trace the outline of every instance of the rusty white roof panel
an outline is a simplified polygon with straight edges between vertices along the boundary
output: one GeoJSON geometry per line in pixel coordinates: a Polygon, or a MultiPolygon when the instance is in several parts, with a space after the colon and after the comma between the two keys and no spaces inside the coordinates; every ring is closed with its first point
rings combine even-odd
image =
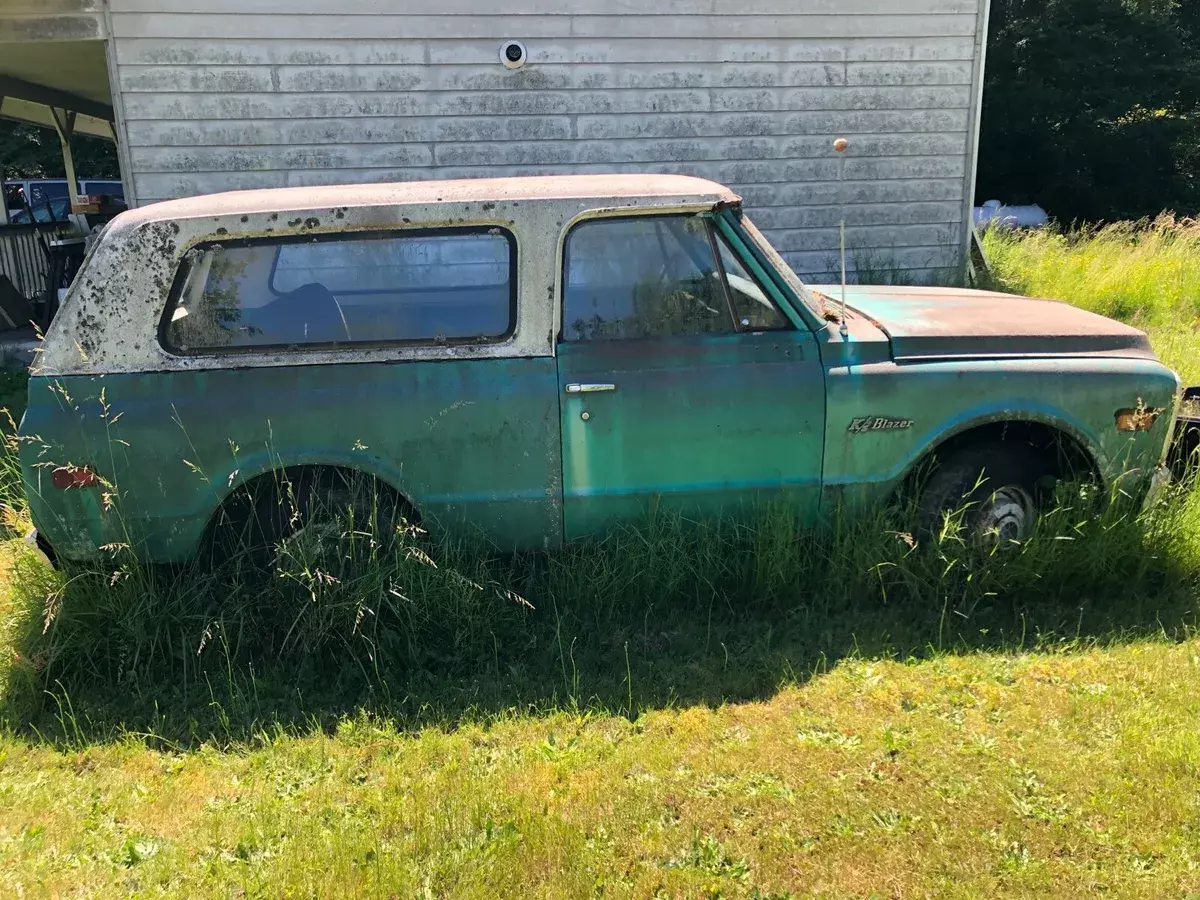
{"type": "Polygon", "coordinates": [[[585,199],[638,200],[640,206],[653,205],[673,206],[738,201],[739,197],[724,185],[691,176],[604,174],[598,175],[521,177],[264,189],[212,194],[156,203],[125,213],[122,219],[125,226],[151,222],[206,217],[346,207],[425,205],[435,203],[464,203],[494,201],[546,201],[585,199]]]}

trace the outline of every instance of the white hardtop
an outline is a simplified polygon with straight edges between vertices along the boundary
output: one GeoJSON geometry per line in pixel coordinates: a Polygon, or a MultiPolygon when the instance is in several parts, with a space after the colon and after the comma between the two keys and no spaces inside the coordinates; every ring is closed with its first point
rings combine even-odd
{"type": "Polygon", "coordinates": [[[162,202],[124,212],[108,225],[47,332],[36,369],[43,375],[89,375],[373,361],[552,356],[557,328],[561,240],[572,223],[588,216],[695,212],[741,201],[729,188],[707,180],[685,176],[603,174],[285,188],[232,192],[162,202]],[[365,344],[333,349],[299,347],[232,354],[174,355],[163,349],[158,334],[170,290],[191,247],[231,240],[309,241],[321,236],[466,226],[504,229],[515,236],[520,247],[513,276],[518,286],[518,314],[515,331],[502,342],[381,346],[365,344]]]}
{"type": "Polygon", "coordinates": [[[641,200],[640,206],[653,205],[673,206],[740,202],[740,198],[726,186],[705,179],[676,175],[602,174],[427,181],[262,189],[212,194],[156,203],[123,213],[119,222],[124,226],[202,217],[238,216],[283,211],[380,206],[402,206],[456,203],[580,200],[641,200]]]}

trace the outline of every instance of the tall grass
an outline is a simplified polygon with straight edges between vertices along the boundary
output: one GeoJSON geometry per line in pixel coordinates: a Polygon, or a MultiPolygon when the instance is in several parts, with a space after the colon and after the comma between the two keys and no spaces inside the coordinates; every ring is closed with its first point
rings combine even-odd
{"type": "Polygon", "coordinates": [[[320,718],[365,705],[412,723],[504,715],[515,709],[592,708],[635,714],[652,706],[758,697],[852,654],[911,656],[953,650],[1030,648],[1136,632],[1191,633],[1200,561],[1200,492],[1190,486],[1145,514],[1121,499],[1066,487],[1033,538],[1018,546],[985,551],[966,540],[956,520],[921,545],[910,535],[905,509],[809,533],[784,509],[765,509],[756,524],[691,522],[665,514],[555,553],[504,555],[453,542],[431,543],[412,527],[385,534],[334,518],[281,544],[266,569],[247,566],[249,554],[235,554],[219,565],[160,570],[120,554],[98,564],[48,569],[24,552],[13,563],[11,639],[18,655],[5,696],[7,718],[45,730],[61,711],[55,698],[66,694],[98,733],[142,721],[144,729],[180,742],[231,733],[230,708],[243,729],[267,720],[320,718]]]}
{"type": "Polygon", "coordinates": [[[1076,306],[1125,321],[1140,321],[1153,325],[1200,322],[1200,223],[1163,217],[1152,222],[1121,223],[1066,232],[1049,229],[1024,233],[995,227],[984,234],[984,246],[995,275],[1006,284],[1033,294],[1064,300],[1076,306]]]}
{"type": "Polygon", "coordinates": [[[1163,216],[1151,222],[1124,223],[1066,231],[1050,229],[1025,233],[995,227],[984,233],[984,246],[995,278],[1001,288],[1023,294],[1064,300],[1075,306],[1130,323],[1149,331],[1159,356],[1179,372],[1190,385],[1200,383],[1200,223],[1163,216]]]}

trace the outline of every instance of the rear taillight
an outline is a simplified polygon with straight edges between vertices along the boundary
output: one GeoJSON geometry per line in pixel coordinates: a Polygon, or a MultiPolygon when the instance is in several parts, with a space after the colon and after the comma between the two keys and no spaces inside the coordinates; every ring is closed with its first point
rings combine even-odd
{"type": "Polygon", "coordinates": [[[97,474],[89,467],[64,466],[53,469],[51,477],[51,482],[55,488],[64,489],[84,488],[93,486],[98,483],[97,474]]]}

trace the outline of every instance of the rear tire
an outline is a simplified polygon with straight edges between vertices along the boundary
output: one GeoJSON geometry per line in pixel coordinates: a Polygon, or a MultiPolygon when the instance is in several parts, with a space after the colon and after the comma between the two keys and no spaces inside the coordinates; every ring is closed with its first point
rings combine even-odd
{"type": "Polygon", "coordinates": [[[292,478],[263,479],[228,503],[218,522],[214,542],[218,561],[245,554],[256,564],[265,565],[273,559],[280,544],[311,530],[329,531],[332,538],[349,531],[370,536],[382,542],[391,540],[400,528],[407,526],[409,508],[390,487],[363,473],[337,469],[317,469],[304,472],[292,478]]]}
{"type": "Polygon", "coordinates": [[[279,539],[292,538],[302,531],[319,529],[342,533],[350,530],[382,540],[390,540],[403,518],[396,494],[376,480],[360,473],[335,470],[316,478],[296,491],[286,506],[291,512],[289,527],[279,539]]]}
{"type": "Polygon", "coordinates": [[[941,534],[948,517],[962,512],[962,526],[969,541],[985,549],[1010,546],[1027,539],[1052,494],[1057,475],[1051,461],[1035,447],[1024,444],[993,443],[963,449],[941,462],[927,481],[918,501],[918,530],[922,537],[929,538],[941,534]]]}

